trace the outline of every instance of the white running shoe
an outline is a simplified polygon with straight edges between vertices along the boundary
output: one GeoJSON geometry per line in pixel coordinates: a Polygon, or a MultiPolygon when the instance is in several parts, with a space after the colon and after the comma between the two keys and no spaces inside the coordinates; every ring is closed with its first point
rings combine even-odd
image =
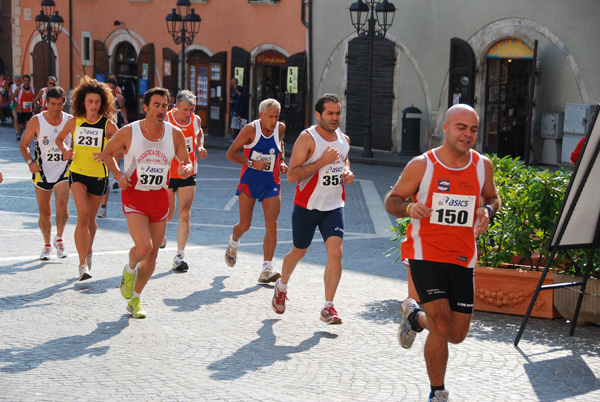
{"type": "Polygon", "coordinates": [[[403,348],[407,349],[411,347],[417,334],[417,331],[414,331],[411,326],[409,321],[409,317],[413,311],[420,310],[415,300],[411,298],[407,298],[401,305],[401,322],[397,334],[398,340],[400,344],[403,348]]]}
{"type": "Polygon", "coordinates": [[[234,267],[236,263],[237,259],[237,248],[234,248],[231,244],[232,240],[232,236],[231,235],[228,241],[228,246],[225,255],[225,260],[226,264],[230,267],[234,267]]]}
{"type": "Polygon", "coordinates": [[[187,263],[184,261],[184,257],[178,253],[174,258],[172,269],[176,271],[183,272],[187,272],[189,268],[187,263]]]}
{"type": "Polygon", "coordinates": [[[89,270],[88,266],[85,264],[84,264],[79,267],[79,281],[83,281],[91,278],[92,277],[89,270]]]}
{"type": "Polygon", "coordinates": [[[101,206],[99,209],[97,216],[99,218],[106,218],[107,214],[107,207],[105,206],[101,206]]]}
{"type": "Polygon", "coordinates": [[[273,271],[273,267],[274,266],[270,265],[265,269],[263,270],[259,276],[258,281],[258,282],[263,283],[269,283],[277,281],[281,276],[280,272],[273,271]]]}
{"type": "Polygon", "coordinates": [[[164,249],[166,247],[167,241],[166,235],[165,235],[160,246],[160,249],[164,249]]]}
{"type": "Polygon", "coordinates": [[[67,258],[68,254],[64,246],[64,242],[62,238],[56,237],[54,239],[54,246],[56,249],[58,258],[67,258]]]}
{"type": "Polygon", "coordinates": [[[439,390],[435,391],[434,395],[430,400],[430,402],[449,402],[449,391],[445,390],[439,390]]]}
{"type": "Polygon", "coordinates": [[[45,261],[49,260],[52,254],[52,248],[51,244],[45,244],[42,252],[40,256],[40,260],[45,261]]]}

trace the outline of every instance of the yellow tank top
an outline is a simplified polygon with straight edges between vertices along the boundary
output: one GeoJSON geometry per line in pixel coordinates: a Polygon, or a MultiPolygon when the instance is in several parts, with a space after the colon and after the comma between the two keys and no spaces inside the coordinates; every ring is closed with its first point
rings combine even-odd
{"type": "Polygon", "coordinates": [[[108,177],[108,170],[104,163],[94,160],[93,154],[102,152],[108,140],[106,136],[106,129],[108,121],[106,117],[102,116],[99,120],[94,123],[90,123],[83,117],[76,117],[76,128],[73,137],[74,142],[73,147],[74,151],[73,160],[70,166],[71,172],[91,177],[108,177]]]}

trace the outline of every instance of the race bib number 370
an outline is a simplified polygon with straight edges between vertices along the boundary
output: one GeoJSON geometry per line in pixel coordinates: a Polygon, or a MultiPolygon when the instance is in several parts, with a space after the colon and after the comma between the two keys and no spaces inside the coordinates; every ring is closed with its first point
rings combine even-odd
{"type": "Polygon", "coordinates": [[[432,197],[432,207],[433,211],[430,220],[431,224],[466,227],[472,227],[474,219],[476,196],[472,196],[449,194],[434,193],[432,197]]]}

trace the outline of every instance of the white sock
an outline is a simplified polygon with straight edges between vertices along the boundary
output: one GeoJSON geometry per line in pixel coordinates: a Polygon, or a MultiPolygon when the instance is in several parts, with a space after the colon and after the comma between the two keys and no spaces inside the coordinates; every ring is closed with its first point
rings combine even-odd
{"type": "Polygon", "coordinates": [[[129,274],[135,274],[136,270],[135,268],[133,269],[130,268],[129,264],[127,264],[126,267],[126,272],[129,274]]]}
{"type": "Polygon", "coordinates": [[[134,291],[132,296],[132,300],[134,298],[140,298],[140,293],[138,293],[134,291]]]}
{"type": "Polygon", "coordinates": [[[270,268],[272,264],[272,262],[270,261],[263,261],[262,266],[262,271],[264,272],[270,268]]]}
{"type": "Polygon", "coordinates": [[[331,301],[325,301],[324,306],[324,308],[333,307],[333,302],[331,301]]]}
{"type": "Polygon", "coordinates": [[[177,250],[177,256],[178,254],[181,258],[182,260],[184,257],[184,250],[177,250]]]}
{"type": "Polygon", "coordinates": [[[233,241],[233,237],[231,236],[230,235],[229,241],[229,245],[234,248],[238,248],[240,244],[240,240],[236,241],[233,241]]]}
{"type": "Polygon", "coordinates": [[[55,242],[59,241],[63,241],[62,237],[56,236],[55,236],[54,240],[55,242]]]}
{"type": "Polygon", "coordinates": [[[286,284],[282,284],[280,280],[279,279],[276,283],[278,290],[282,291],[283,292],[287,292],[287,289],[288,285],[286,284]]]}

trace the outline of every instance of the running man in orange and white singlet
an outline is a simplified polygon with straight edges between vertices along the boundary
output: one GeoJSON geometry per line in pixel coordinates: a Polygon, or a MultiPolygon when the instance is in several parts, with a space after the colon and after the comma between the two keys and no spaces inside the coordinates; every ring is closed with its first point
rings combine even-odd
{"type": "Polygon", "coordinates": [[[354,181],[354,175],[351,170],[348,156],[350,145],[349,137],[342,133],[339,127],[341,116],[341,98],[334,94],[325,94],[320,97],[315,105],[315,114],[318,124],[303,131],[295,142],[290,161],[288,179],[289,183],[297,183],[292,220],[293,247],[283,260],[281,279],[276,282],[271,304],[274,311],[278,314],[285,313],[288,283],[297,264],[305,255],[312,241],[317,226],[325,243],[327,253],[327,261],[324,274],[325,302],[319,319],[328,324],[343,324],[332,303],[342,274],[342,264],[344,225],[345,185],[351,185],[354,181]]]}
{"type": "MultiPolygon", "coordinates": [[[[181,178],[178,173],[180,163],[177,159],[172,161],[170,170],[169,193],[170,206],[167,222],[173,218],[175,211],[176,197],[179,205],[178,214],[179,225],[177,231],[177,252],[174,258],[172,269],[181,272],[187,272],[189,267],[185,259],[185,248],[190,232],[191,207],[193,202],[196,190],[196,175],[198,171],[198,156],[202,159],[206,158],[207,152],[204,146],[204,137],[201,125],[201,118],[194,113],[196,105],[196,97],[189,89],[178,92],[176,99],[176,108],[167,113],[166,121],[182,130],[184,135],[189,158],[193,166],[193,173],[186,179],[181,178]]],[[[161,247],[166,244],[166,236],[161,247]]]]}
{"type": "Polygon", "coordinates": [[[476,142],[479,120],[477,113],[471,106],[460,104],[448,109],[444,125],[445,138],[441,146],[411,160],[395,185],[385,198],[386,211],[399,218],[410,217],[412,221],[407,228],[407,235],[401,246],[401,258],[408,261],[410,272],[423,309],[412,299],[406,299],[401,305],[401,322],[397,337],[402,347],[410,349],[417,333],[425,328],[429,330],[424,351],[431,389],[430,400],[448,400],[449,394],[444,385],[444,380],[448,356],[448,343],[461,343],[467,336],[472,316],[474,298],[473,271],[477,259],[476,236],[488,230],[489,219],[500,207],[501,202],[493,178],[493,168],[490,160],[472,149],[476,142]]]}
{"type": "Polygon", "coordinates": [[[19,132],[16,140],[21,140],[21,135],[27,122],[31,119],[34,109],[34,97],[35,95],[34,88],[30,86],[31,76],[27,74],[25,74],[22,79],[22,83],[12,95],[12,99],[16,105],[17,116],[19,132]]]}
{"type": "MultiPolygon", "coordinates": [[[[39,218],[38,223],[45,243],[40,258],[42,260],[49,260],[52,254],[52,244],[50,243],[52,227],[52,210],[51,201],[53,193],[55,197],[55,217],[57,229],[53,244],[59,258],[66,258],[68,255],[64,245],[63,234],[69,216],[68,207],[70,193],[69,188],[69,161],[64,159],[62,153],[55,143],[56,138],[71,116],[63,111],[66,95],[62,87],[52,87],[48,92],[47,96],[48,110],[34,116],[27,126],[20,144],[20,150],[28,165],[29,171],[32,175],[32,181],[35,188],[36,196],[39,209],[39,218]],[[35,158],[31,157],[29,146],[31,141],[35,141],[35,158]]],[[[65,140],[71,142],[70,134],[65,140]]]]}
{"type": "Polygon", "coordinates": [[[143,95],[143,107],[146,118],[123,127],[107,145],[102,154],[107,166],[118,181],[121,189],[122,202],[128,228],[135,246],[130,249],[128,263],[124,268],[120,287],[122,296],[128,300],[127,309],[136,318],[146,318],[146,313],[142,306],[140,295],[155,269],[158,250],[165,233],[167,216],[169,211],[169,196],[167,188],[169,183],[171,163],[175,156],[180,162],[177,171],[180,178],[185,179],[189,177],[193,170],[186,147],[184,135],[181,130],[165,121],[169,96],[169,90],[162,88],[152,88],[143,95]],[[125,167],[122,173],[114,157],[124,155],[125,167]]]}
{"type": "Polygon", "coordinates": [[[34,102],[36,110],[40,112],[48,110],[47,105],[47,93],[49,89],[57,85],[57,79],[53,76],[49,76],[47,82],[47,86],[43,88],[35,95],[34,102]]]}

